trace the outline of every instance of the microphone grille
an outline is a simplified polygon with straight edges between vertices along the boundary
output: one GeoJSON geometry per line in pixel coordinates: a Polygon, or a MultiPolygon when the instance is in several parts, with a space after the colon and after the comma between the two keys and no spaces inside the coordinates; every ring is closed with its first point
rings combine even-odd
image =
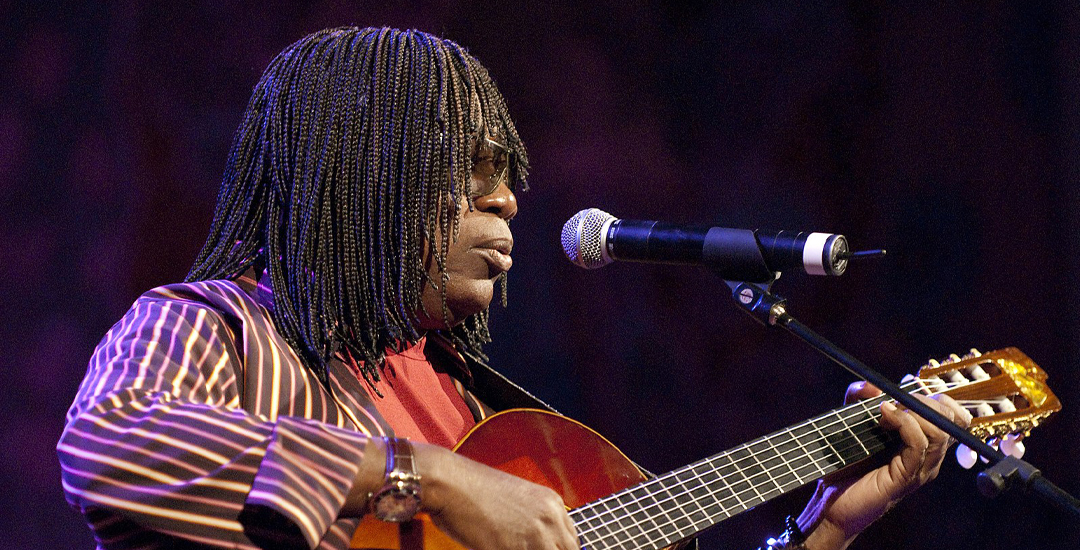
{"type": "Polygon", "coordinates": [[[603,231],[615,217],[601,210],[594,208],[581,210],[565,223],[562,230],[561,239],[563,250],[569,260],[576,265],[588,269],[595,269],[612,262],[603,249],[603,231]]]}

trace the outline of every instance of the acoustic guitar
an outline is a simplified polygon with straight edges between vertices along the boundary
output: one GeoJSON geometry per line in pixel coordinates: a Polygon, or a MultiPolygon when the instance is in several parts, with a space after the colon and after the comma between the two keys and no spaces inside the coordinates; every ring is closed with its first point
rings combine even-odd
{"type": "MultiPolygon", "coordinates": [[[[650,479],[606,439],[580,423],[543,410],[515,409],[496,414],[477,424],[455,448],[455,452],[492,467],[551,488],[561,495],[576,527],[582,549],[659,549],[673,545],[748,509],[867,458],[899,442],[899,436],[878,426],[883,396],[854,403],[650,479]]],[[[953,355],[943,362],[932,360],[901,386],[910,392],[950,395],[974,415],[968,431],[992,443],[1006,442],[1002,451],[1018,453],[1024,448],[1015,442],[1062,406],[1045,383],[1046,373],[1018,349],[1008,348],[984,354],[974,350],[963,358],[953,355]]],[[[406,524],[383,523],[367,515],[353,535],[351,549],[415,550],[463,550],[462,546],[436,528],[424,514],[406,524]]]]}

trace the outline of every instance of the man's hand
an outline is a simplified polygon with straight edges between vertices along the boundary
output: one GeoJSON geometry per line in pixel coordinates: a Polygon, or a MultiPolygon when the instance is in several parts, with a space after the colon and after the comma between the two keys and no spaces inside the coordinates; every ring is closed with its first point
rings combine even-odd
{"type": "MultiPolygon", "coordinates": [[[[807,547],[816,550],[845,548],[855,536],[902,498],[936,477],[952,440],[949,436],[914,413],[898,409],[890,401],[881,405],[881,427],[898,431],[905,447],[886,464],[867,473],[861,477],[819,482],[816,493],[798,520],[801,529],[808,534],[807,547]]],[[[917,396],[924,402],[957,424],[967,427],[971,420],[971,415],[948,396],[940,395],[933,397],[917,396]]],[[[849,386],[845,399],[847,403],[880,395],[881,391],[867,383],[856,383],[849,386]]]]}
{"type": "Polygon", "coordinates": [[[418,467],[431,474],[430,482],[424,485],[424,507],[439,528],[469,548],[475,550],[538,549],[580,550],[575,529],[560,496],[555,491],[478,463],[437,447],[430,447],[419,459],[418,467]]]}
{"type": "MultiPolygon", "coordinates": [[[[422,500],[421,507],[441,530],[471,550],[579,550],[575,528],[560,497],[555,491],[478,463],[437,446],[413,442],[417,473],[421,474],[422,500]]],[[[343,514],[359,516],[367,512],[366,495],[380,486],[384,477],[385,451],[383,441],[374,437],[369,445],[352,491],[347,498],[343,514]]]]}

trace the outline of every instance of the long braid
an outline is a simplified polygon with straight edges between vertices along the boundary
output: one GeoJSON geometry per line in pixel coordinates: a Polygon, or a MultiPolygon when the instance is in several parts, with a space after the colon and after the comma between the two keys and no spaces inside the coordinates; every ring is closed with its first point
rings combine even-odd
{"type": "MultiPolygon", "coordinates": [[[[460,204],[473,208],[468,196],[472,145],[483,130],[494,130],[507,139],[510,183],[513,190],[526,189],[527,156],[502,99],[486,70],[459,45],[418,31],[341,28],[319,31],[295,43],[274,58],[256,86],[232,145],[209,236],[186,280],[192,281],[235,277],[263,257],[275,294],[272,316],[278,330],[321,381],[327,385],[326,364],[338,350],[362,362],[361,375],[374,384],[386,350],[420,339],[416,313],[448,319],[445,264],[450,242],[457,235],[460,204]],[[436,285],[442,292],[442,312],[424,312],[421,298],[423,285],[436,285]],[[422,256],[426,242],[441,280],[431,281],[422,256]]],[[[460,350],[482,356],[482,346],[490,340],[487,311],[471,316],[448,333],[460,350]]]]}

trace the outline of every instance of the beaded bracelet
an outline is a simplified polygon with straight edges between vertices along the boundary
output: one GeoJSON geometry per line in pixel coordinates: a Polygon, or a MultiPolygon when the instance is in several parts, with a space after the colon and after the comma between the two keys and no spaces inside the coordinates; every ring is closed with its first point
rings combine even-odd
{"type": "Polygon", "coordinates": [[[767,539],[766,544],[761,550],[805,550],[806,535],[802,532],[797,523],[790,515],[785,520],[785,531],[777,537],[767,539]]]}

